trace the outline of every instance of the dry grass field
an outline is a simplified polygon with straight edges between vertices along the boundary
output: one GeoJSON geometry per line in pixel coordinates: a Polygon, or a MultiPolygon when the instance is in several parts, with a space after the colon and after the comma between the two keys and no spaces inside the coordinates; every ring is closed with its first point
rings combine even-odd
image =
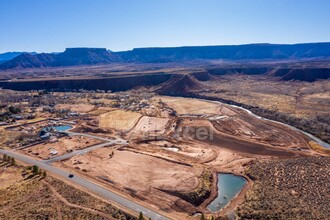
{"type": "Polygon", "coordinates": [[[206,102],[195,99],[184,98],[176,97],[172,97],[163,96],[159,97],[155,97],[155,99],[159,100],[159,99],[171,108],[175,110],[178,114],[211,114],[220,113],[220,106],[216,104],[210,102],[206,102]]]}
{"type": "Polygon", "coordinates": [[[130,111],[119,110],[115,110],[101,115],[99,117],[99,127],[104,128],[109,128],[117,130],[126,131],[132,129],[138,121],[140,119],[141,115],[138,113],[130,111]]]}
{"type": "Polygon", "coordinates": [[[217,97],[250,105],[257,106],[272,110],[277,110],[281,112],[293,115],[297,117],[306,118],[310,118],[315,117],[316,114],[328,114],[330,111],[330,80],[323,80],[312,82],[290,81],[279,81],[267,76],[229,75],[219,77],[219,80],[206,82],[206,84],[212,88],[210,91],[201,93],[208,96],[217,97]]]}
{"type": "MultiPolygon", "coordinates": [[[[16,167],[8,167],[3,163],[0,162],[0,184],[0,190],[3,189],[7,189],[5,188],[9,187],[16,182],[21,181],[23,180],[23,176],[22,178],[21,173],[16,167]]],[[[1,157],[3,156],[1,155],[0,155],[1,157]]]]}
{"type": "Polygon", "coordinates": [[[96,107],[94,105],[84,104],[59,104],[55,106],[55,109],[59,109],[60,110],[64,109],[64,110],[68,109],[73,112],[84,113],[91,111],[96,107]]]}
{"type": "MultiPolygon", "coordinates": [[[[118,220],[132,220],[137,218],[118,209],[114,206],[66,183],[53,177],[48,175],[44,178],[39,175],[31,175],[31,171],[27,170],[25,166],[10,166],[5,170],[1,170],[0,175],[0,219],[11,219],[15,220],[22,219],[66,219],[97,220],[101,219],[118,220]]],[[[6,166],[2,164],[1,169],[6,166]]]]}

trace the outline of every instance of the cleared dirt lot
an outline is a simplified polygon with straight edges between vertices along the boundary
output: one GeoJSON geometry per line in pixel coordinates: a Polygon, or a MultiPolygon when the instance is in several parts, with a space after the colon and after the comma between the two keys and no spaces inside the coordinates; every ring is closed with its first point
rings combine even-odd
{"type": "Polygon", "coordinates": [[[112,129],[126,131],[132,129],[136,123],[137,123],[141,116],[141,114],[135,112],[129,111],[120,110],[117,110],[102,114],[99,117],[99,127],[104,128],[110,128],[112,129]]]}
{"type": "Polygon", "coordinates": [[[196,176],[200,175],[202,169],[196,169],[191,167],[173,163],[168,161],[151,156],[133,152],[114,150],[110,148],[104,148],[102,149],[98,149],[85,155],[79,155],[65,162],[65,164],[87,170],[88,173],[97,176],[105,176],[112,181],[118,184],[137,190],[147,192],[153,188],[158,188],[175,189],[187,191],[191,190],[198,184],[196,176]],[[114,155],[111,159],[109,155],[114,151],[114,155]]]}
{"type": "Polygon", "coordinates": [[[175,203],[179,198],[167,193],[162,190],[189,192],[198,187],[199,183],[198,177],[203,173],[203,167],[193,167],[176,163],[175,160],[170,161],[148,153],[115,150],[111,148],[102,148],[84,155],[78,155],[64,162],[55,164],[58,166],[63,166],[68,169],[74,169],[82,175],[86,175],[91,176],[113,188],[118,189],[122,192],[165,210],[172,212],[174,211],[175,203]],[[110,157],[113,151],[114,155],[110,157]]]}
{"type": "Polygon", "coordinates": [[[221,148],[225,148],[239,153],[255,155],[264,155],[276,157],[291,157],[295,156],[295,154],[287,151],[285,150],[273,148],[269,146],[263,144],[251,142],[239,139],[229,136],[218,133],[214,133],[212,138],[208,137],[204,142],[205,142],[209,144],[217,146],[221,148]]]}
{"type": "Polygon", "coordinates": [[[153,117],[143,116],[132,130],[130,133],[130,135],[140,135],[144,134],[157,135],[162,134],[165,132],[166,124],[168,123],[169,119],[167,118],[161,118],[153,117]]]}
{"type": "Polygon", "coordinates": [[[174,109],[178,114],[213,114],[220,113],[220,106],[216,104],[210,102],[206,102],[195,99],[184,98],[176,97],[172,97],[162,96],[160,97],[155,97],[155,99],[159,99],[163,102],[167,104],[170,108],[174,109]]]}
{"type": "Polygon", "coordinates": [[[57,142],[51,143],[48,142],[39,144],[34,146],[32,146],[23,150],[23,152],[30,154],[35,155],[43,159],[46,159],[52,157],[51,155],[51,151],[55,151],[57,152],[56,156],[62,155],[69,152],[73,150],[81,149],[101,143],[103,142],[101,141],[96,139],[90,138],[83,136],[74,136],[72,137],[64,137],[60,138],[57,142]]]}
{"type": "Polygon", "coordinates": [[[59,104],[55,106],[55,109],[68,109],[73,112],[85,113],[93,110],[95,107],[94,105],[84,104],[59,104]]]}

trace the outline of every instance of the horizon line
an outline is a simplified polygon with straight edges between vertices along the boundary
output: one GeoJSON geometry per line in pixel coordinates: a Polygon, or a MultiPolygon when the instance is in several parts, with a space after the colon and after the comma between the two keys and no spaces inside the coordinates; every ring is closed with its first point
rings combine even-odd
{"type": "Polygon", "coordinates": [[[8,51],[0,52],[0,54],[11,53],[35,53],[39,54],[48,53],[61,53],[65,52],[66,49],[76,49],[80,48],[89,49],[107,49],[105,50],[117,53],[115,52],[125,52],[132,51],[136,49],[152,49],[173,48],[177,48],[198,47],[207,47],[228,46],[236,46],[257,45],[289,45],[287,46],[293,45],[314,44],[325,44],[330,43],[330,41],[323,41],[317,42],[308,42],[288,43],[269,43],[263,42],[265,43],[253,43],[233,44],[218,44],[198,45],[191,45],[171,46],[153,46],[139,47],[135,47],[131,49],[125,50],[117,50],[115,51],[105,47],[97,47],[89,46],[91,47],[86,46],[68,47],[64,48],[64,50],[60,51],[41,52],[20,50],[8,51]]]}

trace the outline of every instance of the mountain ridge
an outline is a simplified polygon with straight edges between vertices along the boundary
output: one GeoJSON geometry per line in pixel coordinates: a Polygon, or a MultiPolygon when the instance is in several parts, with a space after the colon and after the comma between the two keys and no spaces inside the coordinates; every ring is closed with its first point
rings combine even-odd
{"type": "Polygon", "coordinates": [[[127,63],[131,62],[142,63],[160,63],[197,60],[231,60],[235,61],[244,60],[274,60],[303,59],[330,58],[330,43],[325,42],[323,43],[285,44],[255,44],[233,45],[205,46],[162,47],[136,48],[128,51],[112,52],[104,48],[67,48],[63,53],[50,53],[32,54],[26,55],[26,53],[21,54],[12,59],[0,64],[0,69],[5,70],[19,68],[29,68],[52,67],[64,66],[85,65],[107,64],[114,63],[127,63]]]}

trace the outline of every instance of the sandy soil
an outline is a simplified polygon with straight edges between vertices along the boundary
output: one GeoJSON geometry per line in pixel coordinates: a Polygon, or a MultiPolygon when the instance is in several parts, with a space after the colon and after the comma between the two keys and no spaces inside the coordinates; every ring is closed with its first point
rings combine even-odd
{"type": "Polygon", "coordinates": [[[167,141],[153,141],[146,144],[139,144],[138,146],[142,148],[144,152],[145,151],[151,152],[155,155],[164,156],[175,159],[175,158],[182,159],[187,162],[205,163],[214,160],[218,155],[218,149],[212,149],[212,148],[199,143],[193,142],[183,142],[175,143],[167,141]],[[160,153],[160,148],[162,150],[160,153]]]}
{"type": "Polygon", "coordinates": [[[185,190],[192,190],[197,185],[195,177],[201,173],[201,169],[198,169],[169,162],[161,159],[146,155],[127,151],[120,151],[107,148],[101,148],[85,155],[78,155],[64,163],[68,165],[78,167],[81,169],[85,169],[91,174],[97,176],[104,176],[116,183],[140,191],[147,191],[153,188],[157,188],[185,190]],[[109,155],[114,151],[114,155],[111,159],[109,155]]]}
{"type": "Polygon", "coordinates": [[[93,115],[98,116],[102,114],[104,114],[110,111],[116,110],[115,108],[107,107],[98,107],[94,110],[89,112],[89,115],[93,115]]]}
{"type": "Polygon", "coordinates": [[[220,112],[220,106],[216,104],[210,102],[206,102],[194,99],[187,98],[173,97],[161,96],[159,96],[154,98],[159,99],[163,102],[166,103],[169,107],[173,109],[179,114],[219,114],[220,112]]]}
{"type": "MultiPolygon", "coordinates": [[[[95,178],[111,187],[145,202],[173,213],[174,212],[175,203],[179,198],[159,190],[175,190],[187,192],[194,190],[198,186],[199,182],[198,178],[202,173],[203,167],[193,167],[177,163],[172,159],[173,162],[143,153],[128,151],[116,150],[112,148],[102,148],[84,155],[78,155],[62,163],[56,163],[57,166],[65,166],[63,167],[74,169],[84,175],[95,178]],[[109,156],[114,152],[113,158],[109,156]]],[[[181,211],[178,216],[183,214],[181,211]]]]}
{"type": "Polygon", "coordinates": [[[85,113],[93,110],[95,107],[94,105],[84,104],[59,104],[55,106],[55,109],[68,109],[73,112],[85,113]]]}
{"type": "MultiPolygon", "coordinates": [[[[192,131],[187,138],[192,138],[196,140],[198,139],[196,134],[192,133],[198,130],[198,128],[203,127],[210,129],[211,133],[207,134],[207,138],[201,142],[223,148],[228,149],[241,154],[244,155],[254,156],[259,155],[278,157],[292,157],[300,153],[298,152],[291,152],[289,148],[290,145],[296,143],[290,143],[291,138],[283,139],[288,141],[288,143],[282,147],[275,147],[271,145],[264,144],[257,140],[249,140],[243,139],[237,136],[229,135],[219,132],[213,128],[212,124],[204,120],[186,120],[179,125],[183,128],[181,129],[191,128],[190,130],[192,131]]],[[[300,147],[304,147],[308,149],[310,147],[303,138],[296,134],[295,138],[301,138],[301,144],[305,143],[305,145],[300,145],[300,147]]],[[[272,127],[267,128],[271,129],[272,127]]],[[[273,140],[269,140],[270,142],[273,140]]]]}
{"type": "Polygon", "coordinates": [[[153,117],[143,116],[129,134],[130,136],[147,135],[157,135],[164,134],[165,132],[166,124],[168,123],[169,119],[167,118],[161,118],[153,117]]]}
{"type": "Polygon", "coordinates": [[[39,157],[43,159],[46,159],[52,157],[50,153],[50,152],[54,150],[58,152],[57,156],[62,155],[72,150],[81,149],[94,145],[101,143],[103,142],[101,141],[96,139],[90,138],[83,136],[74,136],[72,137],[64,137],[60,138],[57,142],[52,143],[48,142],[29,147],[24,149],[23,152],[38,156],[39,157]]]}
{"type": "Polygon", "coordinates": [[[125,131],[132,129],[138,121],[141,116],[140,114],[135,112],[129,111],[120,110],[116,110],[100,115],[99,118],[99,127],[104,128],[108,128],[125,131]]]}
{"type": "MultiPolygon", "coordinates": [[[[5,164],[0,162],[0,189],[4,189],[10,186],[14,183],[19,181],[23,179],[20,172],[17,168],[11,166],[7,167],[5,164]]],[[[2,155],[1,156],[2,158],[2,155]]]]}

